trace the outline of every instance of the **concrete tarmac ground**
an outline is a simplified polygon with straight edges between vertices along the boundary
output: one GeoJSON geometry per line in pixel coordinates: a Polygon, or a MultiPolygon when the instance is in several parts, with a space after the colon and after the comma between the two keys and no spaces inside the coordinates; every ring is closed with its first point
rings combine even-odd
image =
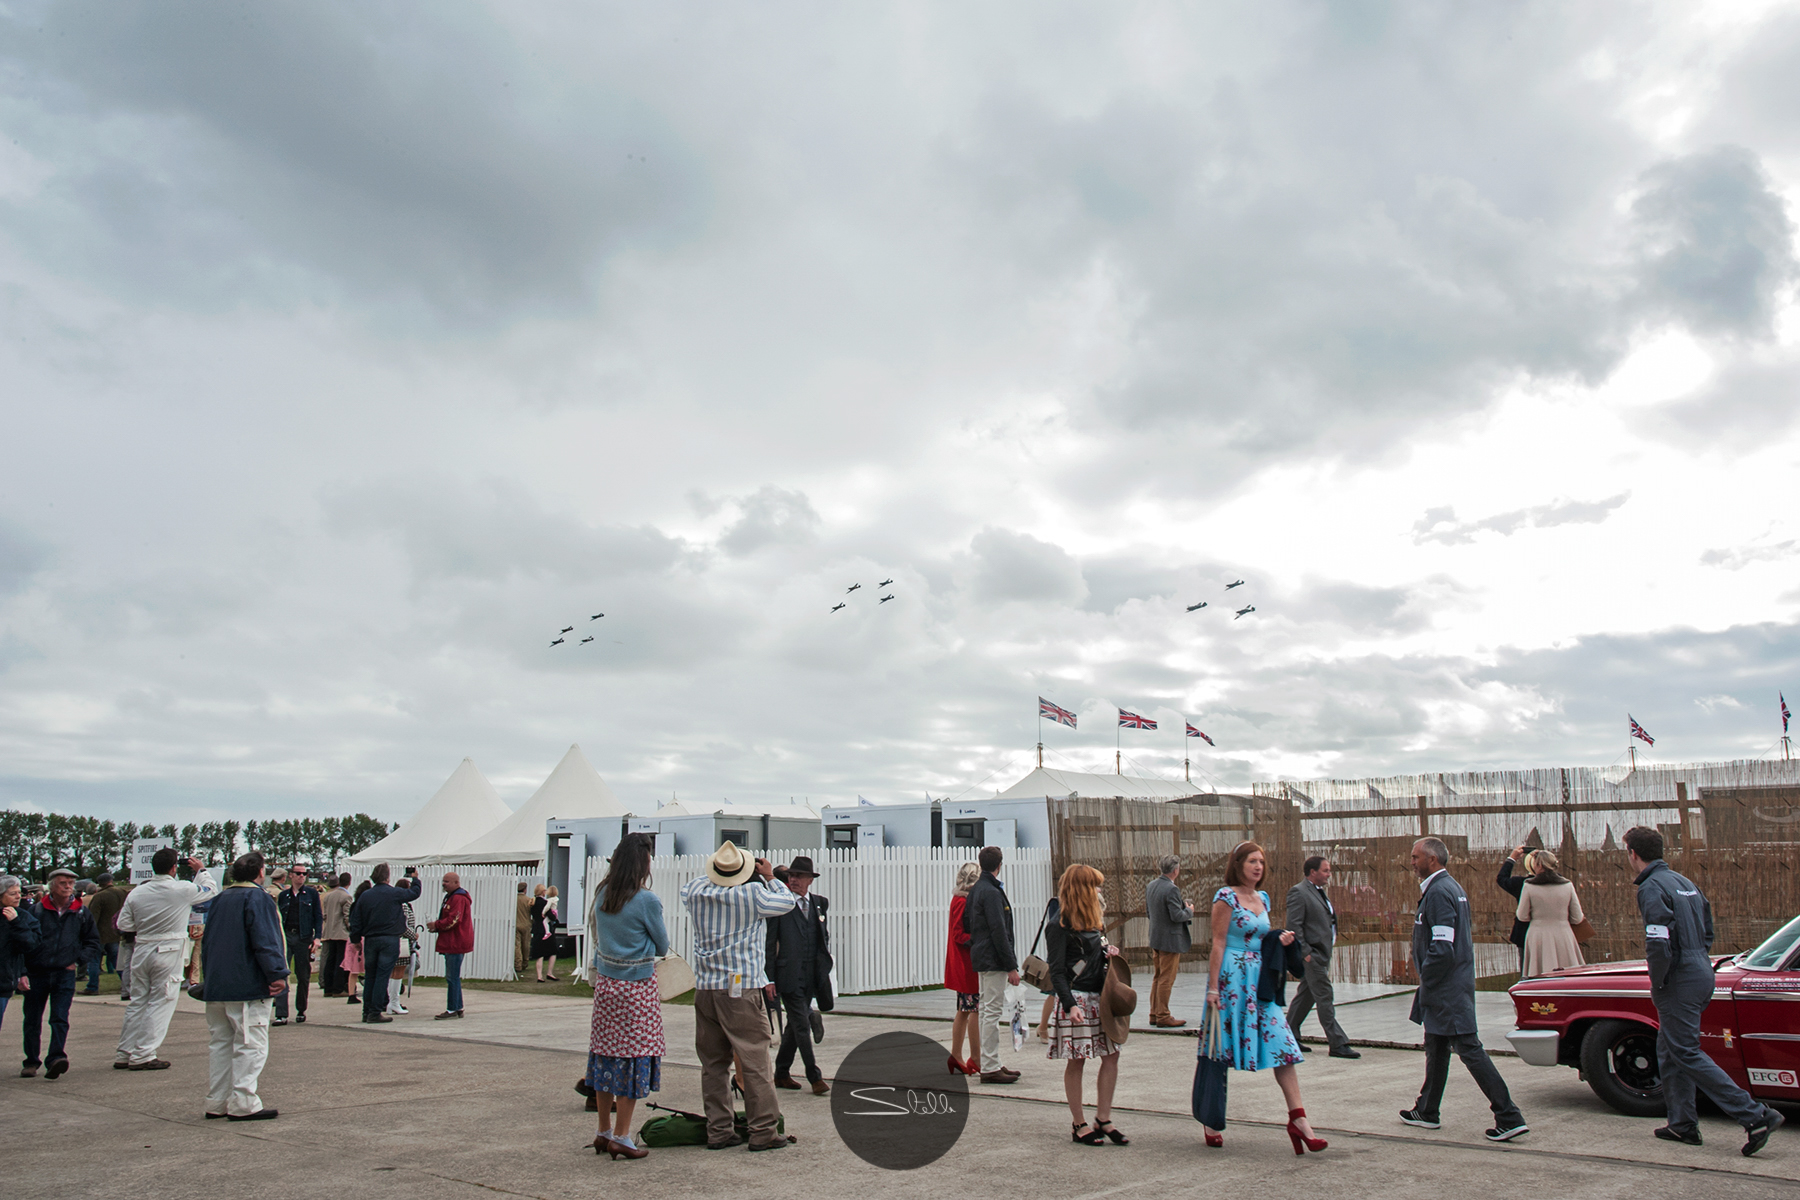
{"type": "MultiPolygon", "coordinates": [[[[142,1074],[109,1069],[123,1006],[107,998],[77,1000],[73,1020],[70,1073],[55,1082],[0,1073],[7,1191],[21,1195],[82,1194],[187,1197],[209,1194],[237,1178],[247,1187],[323,1187],[335,1194],[402,1189],[436,1197],[491,1196],[586,1197],[629,1187],[646,1196],[721,1195],[743,1187],[830,1197],[878,1186],[884,1196],[934,1196],[963,1190],[1050,1187],[1060,1197],[1212,1188],[1315,1189],[1336,1194],[1439,1198],[1450,1184],[1584,1196],[1731,1197],[1793,1196],[1800,1177],[1800,1125],[1779,1131],[1762,1157],[1743,1159],[1739,1129],[1721,1118],[1703,1121],[1704,1148],[1656,1142],[1653,1121],[1621,1117],[1604,1108],[1571,1070],[1529,1068],[1511,1058],[1499,1064],[1534,1130],[1520,1143],[1495,1148],[1481,1140],[1490,1113],[1465,1072],[1453,1064],[1441,1132],[1409,1129],[1394,1118],[1416,1096],[1423,1060],[1417,1052],[1375,1049],[1354,1063],[1315,1056],[1300,1069],[1307,1108],[1330,1150],[1296,1159],[1281,1129],[1284,1108],[1272,1078],[1233,1074],[1226,1149],[1207,1150],[1187,1110],[1195,1042],[1173,1035],[1134,1035],[1123,1053],[1115,1122],[1134,1139],[1130,1147],[1071,1145],[1060,1070],[1034,1041],[1003,1057],[1025,1076],[1012,1087],[975,1086],[967,1131],[947,1156],[916,1172],[882,1172],[850,1154],[833,1131],[827,1099],[786,1091],[780,1096],[796,1146],[771,1154],[658,1149],[642,1162],[609,1161],[588,1150],[595,1124],[571,1086],[584,1069],[588,1006],[561,998],[470,991],[464,1020],[433,1022],[443,993],[421,988],[409,1014],[381,1027],[362,1026],[356,1008],[314,996],[307,1025],[274,1029],[261,1095],[283,1115],[270,1123],[204,1121],[206,1033],[198,1005],[183,998],[163,1051],[173,1069],[142,1074]]],[[[696,1111],[701,1107],[690,1007],[664,1007],[669,1051],[659,1103],[696,1111]]],[[[833,1015],[819,1053],[826,1075],[861,1039],[895,1028],[947,1038],[943,1022],[833,1015]]],[[[3,1025],[8,1045],[17,1046],[16,1005],[3,1025]]]]}

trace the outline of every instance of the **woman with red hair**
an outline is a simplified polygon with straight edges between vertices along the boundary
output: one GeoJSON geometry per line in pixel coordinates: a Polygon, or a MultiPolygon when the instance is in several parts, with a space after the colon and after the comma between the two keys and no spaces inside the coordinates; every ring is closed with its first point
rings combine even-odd
{"type": "Polygon", "coordinates": [[[1104,903],[1100,890],[1105,876],[1090,865],[1075,862],[1064,871],[1058,885],[1059,913],[1046,929],[1049,972],[1059,1005],[1051,1017],[1049,1058],[1066,1060],[1064,1084],[1072,1120],[1072,1141],[1098,1146],[1105,1138],[1123,1146],[1130,1140],[1111,1124],[1110,1115],[1117,1079],[1119,1047],[1109,1039],[1101,1023],[1099,997],[1111,959],[1118,952],[1103,936],[1104,903]],[[1085,1060],[1099,1059],[1094,1121],[1087,1122],[1083,1109],[1082,1088],[1085,1060]]]}

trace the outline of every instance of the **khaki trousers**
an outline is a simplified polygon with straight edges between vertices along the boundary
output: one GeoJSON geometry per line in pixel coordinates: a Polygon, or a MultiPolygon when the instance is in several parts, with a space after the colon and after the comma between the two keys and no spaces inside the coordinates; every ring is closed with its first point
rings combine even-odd
{"type": "Polygon", "coordinates": [[[709,1143],[727,1142],[734,1136],[734,1110],[730,1090],[734,1051],[741,1069],[741,1084],[744,1092],[750,1145],[763,1146],[775,1141],[781,1114],[774,1086],[769,1054],[770,1027],[761,990],[748,990],[734,999],[726,989],[702,989],[695,992],[695,1043],[702,1070],[702,1096],[709,1143]]]}
{"type": "Polygon", "coordinates": [[[515,973],[521,976],[529,964],[529,952],[531,937],[529,929],[515,929],[515,973]]]}
{"type": "Polygon", "coordinates": [[[1181,953],[1175,952],[1153,951],[1154,974],[1150,995],[1150,1006],[1149,1019],[1153,1022],[1170,1019],[1169,1003],[1181,961],[1181,953]]]}
{"type": "Polygon", "coordinates": [[[980,994],[978,1016],[980,1041],[981,1072],[989,1074],[999,1071],[1003,1065],[1000,1055],[1000,1027],[1009,972],[1003,971],[978,971],[980,994]]]}

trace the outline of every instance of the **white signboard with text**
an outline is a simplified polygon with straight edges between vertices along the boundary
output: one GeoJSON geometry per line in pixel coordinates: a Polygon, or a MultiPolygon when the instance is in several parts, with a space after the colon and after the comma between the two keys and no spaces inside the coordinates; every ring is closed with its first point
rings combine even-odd
{"type": "Polygon", "coordinates": [[[157,851],[166,847],[172,847],[174,843],[167,839],[142,839],[133,841],[130,863],[130,882],[134,885],[149,881],[154,874],[152,859],[157,851]]]}

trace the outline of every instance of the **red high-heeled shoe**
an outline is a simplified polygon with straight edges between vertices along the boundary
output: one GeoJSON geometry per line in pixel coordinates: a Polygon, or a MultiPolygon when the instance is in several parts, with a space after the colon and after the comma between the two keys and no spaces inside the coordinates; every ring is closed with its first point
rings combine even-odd
{"type": "Polygon", "coordinates": [[[1210,1148],[1222,1148],[1224,1143],[1223,1134],[1203,1133],[1205,1144],[1210,1148]]]}
{"type": "Polygon", "coordinates": [[[965,1073],[970,1076],[980,1076],[981,1070],[978,1057],[971,1057],[966,1063],[964,1067],[965,1073]]]}
{"type": "Polygon", "coordinates": [[[947,1057],[948,1073],[955,1074],[967,1074],[967,1068],[965,1063],[951,1055],[947,1057]]]}
{"type": "Polygon", "coordinates": [[[1289,1119],[1286,1129],[1294,1148],[1296,1156],[1303,1155],[1306,1151],[1321,1152],[1329,1146],[1327,1140],[1305,1136],[1297,1127],[1297,1120],[1306,1116],[1304,1108],[1289,1109],[1289,1119]]]}

